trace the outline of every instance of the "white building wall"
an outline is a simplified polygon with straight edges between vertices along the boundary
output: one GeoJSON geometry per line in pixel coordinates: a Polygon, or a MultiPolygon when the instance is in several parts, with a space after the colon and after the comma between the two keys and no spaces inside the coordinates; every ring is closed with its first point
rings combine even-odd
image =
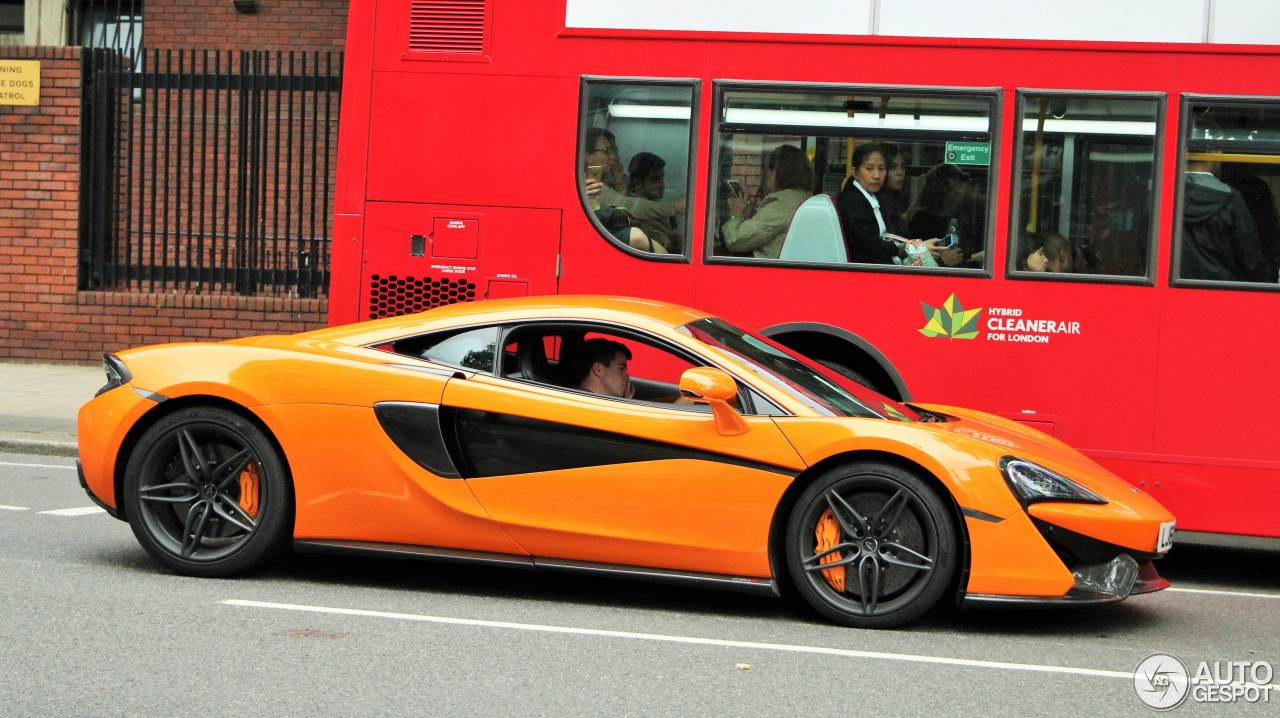
{"type": "Polygon", "coordinates": [[[870,13],[873,0],[780,0],[773,2],[753,0],[567,0],[566,26],[584,28],[634,29],[804,34],[825,33],[850,34],[871,34],[870,13]]]}
{"type": "Polygon", "coordinates": [[[803,34],[866,35],[951,38],[1043,39],[1047,40],[1194,43],[1238,43],[1280,45],[1280,3],[1275,0],[981,0],[966,2],[959,0],[645,0],[566,0],[566,26],[572,28],[630,29],[672,31],[712,31],[803,34]]]}

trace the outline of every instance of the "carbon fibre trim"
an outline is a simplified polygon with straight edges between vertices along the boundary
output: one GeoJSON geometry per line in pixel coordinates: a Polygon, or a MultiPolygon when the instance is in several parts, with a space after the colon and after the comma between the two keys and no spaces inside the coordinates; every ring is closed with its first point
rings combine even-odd
{"type": "Polygon", "coordinates": [[[794,477],[798,473],[791,469],[726,455],[613,432],[511,415],[465,409],[455,410],[445,407],[440,411],[446,437],[450,425],[456,426],[459,455],[458,466],[464,478],[479,478],[643,462],[684,459],[734,465],[794,477]]]}
{"type": "Polygon", "coordinates": [[[770,579],[662,569],[534,557],[535,568],[565,572],[601,574],[622,578],[642,580],[648,582],[688,585],[768,596],[780,596],[775,580],[770,579]]]}
{"type": "Polygon", "coordinates": [[[135,393],[144,398],[153,401],[157,403],[161,403],[168,400],[168,397],[157,393],[141,389],[137,387],[132,387],[135,393]]]}
{"type": "Polygon", "coordinates": [[[1006,606],[1045,607],[1115,603],[1124,600],[1124,596],[1105,594],[1074,595],[1070,593],[1062,596],[1012,596],[981,594],[969,594],[964,597],[964,606],[1006,606]]]}
{"type": "Polygon", "coordinates": [[[440,407],[434,404],[403,402],[381,402],[374,405],[375,415],[383,429],[394,444],[418,465],[436,475],[445,478],[462,478],[445,440],[440,415],[440,407]]]}
{"type": "Polygon", "coordinates": [[[995,523],[1000,523],[1005,519],[973,509],[962,507],[960,507],[962,515],[968,518],[972,518],[976,520],[980,520],[995,523]]]}
{"type": "Polygon", "coordinates": [[[436,547],[331,539],[299,539],[292,543],[298,552],[381,556],[495,565],[514,568],[598,575],[651,582],[674,584],[771,596],[779,595],[776,582],[766,578],[747,577],[645,567],[544,558],[436,547]]]}

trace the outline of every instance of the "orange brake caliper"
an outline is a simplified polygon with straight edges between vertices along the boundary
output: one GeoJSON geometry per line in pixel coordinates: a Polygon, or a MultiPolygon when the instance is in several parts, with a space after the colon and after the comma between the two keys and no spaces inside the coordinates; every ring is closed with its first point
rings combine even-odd
{"type": "Polygon", "coordinates": [[[259,507],[259,479],[255,463],[250,463],[240,475],[240,497],[239,506],[250,516],[256,519],[259,507]]]}
{"type": "MultiPolygon", "coordinates": [[[[832,511],[829,507],[818,519],[815,530],[816,540],[815,555],[830,549],[840,542],[840,529],[832,511]]],[[[840,566],[823,570],[822,573],[825,579],[835,590],[843,592],[845,583],[845,566],[840,566]]],[[[841,552],[835,552],[820,559],[821,564],[833,563],[840,560],[842,556],[841,552]]]]}

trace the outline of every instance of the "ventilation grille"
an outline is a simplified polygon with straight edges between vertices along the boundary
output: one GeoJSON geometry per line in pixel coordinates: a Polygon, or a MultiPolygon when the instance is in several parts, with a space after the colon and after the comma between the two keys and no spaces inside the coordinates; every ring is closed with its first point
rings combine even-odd
{"type": "Polygon", "coordinates": [[[412,0],[410,7],[409,46],[410,52],[441,54],[482,54],[484,50],[486,8],[487,0],[412,0]]]}
{"type": "Polygon", "coordinates": [[[465,280],[435,279],[428,277],[423,278],[371,275],[369,290],[369,319],[398,316],[423,311],[434,307],[476,300],[476,284],[465,280]]]}

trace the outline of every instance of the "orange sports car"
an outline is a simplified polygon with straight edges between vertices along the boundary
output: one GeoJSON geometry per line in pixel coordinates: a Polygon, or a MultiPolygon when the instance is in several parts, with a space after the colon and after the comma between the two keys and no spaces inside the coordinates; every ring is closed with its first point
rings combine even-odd
{"type": "Polygon", "coordinates": [[[831,621],[858,627],[891,627],[912,620],[941,603],[1080,603],[1112,601],[1166,587],[1151,563],[1171,546],[1174,518],[1155,500],[1051,436],[993,415],[947,406],[896,403],[748,331],[696,310],[656,301],[615,297],[548,297],[457,304],[410,315],[296,334],[136,348],[105,357],[108,382],[78,413],[80,479],[93,500],[130,525],[140,543],[162,566],[186,575],[221,576],[250,570],[286,549],[477,561],[556,571],[596,572],[773,594],[793,592],[831,621]]]}

